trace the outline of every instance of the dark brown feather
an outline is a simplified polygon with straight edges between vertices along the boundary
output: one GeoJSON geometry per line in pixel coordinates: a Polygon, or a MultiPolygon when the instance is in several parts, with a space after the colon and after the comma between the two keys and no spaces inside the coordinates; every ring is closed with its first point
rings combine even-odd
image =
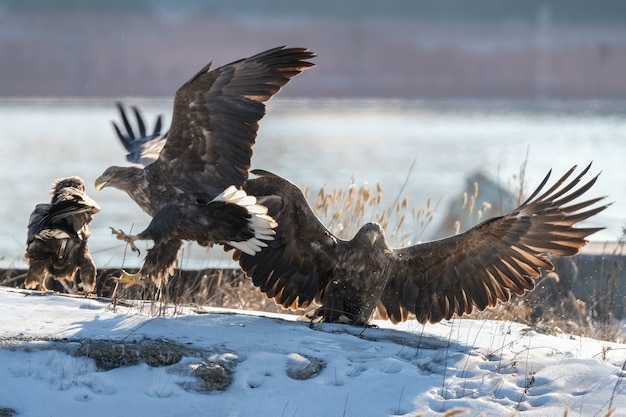
{"type": "Polygon", "coordinates": [[[248,192],[261,197],[272,215],[279,223],[275,240],[254,257],[235,251],[234,258],[265,294],[287,308],[304,308],[314,300],[322,305],[315,314],[327,321],[347,320],[357,324],[367,322],[376,305],[382,317],[396,322],[406,320],[412,312],[420,323],[434,322],[484,309],[509,300],[512,293],[520,295],[534,288],[534,281],[545,270],[555,269],[549,255],[570,256],[576,254],[587,242],[586,238],[602,228],[572,228],[576,223],[586,220],[605,209],[607,205],[592,207],[603,198],[595,198],[580,202],[573,202],[588,191],[597,180],[597,176],[580,186],[583,176],[590,170],[588,165],[581,173],[572,178],[575,166],[544,191],[550,177],[550,172],[526,201],[516,209],[506,215],[489,219],[461,234],[444,239],[393,250],[386,243],[382,229],[376,223],[367,223],[349,242],[339,239],[323,226],[308,205],[300,189],[288,181],[265,171],[252,171],[260,177],[247,180],[244,186],[248,192]]]}
{"type": "Polygon", "coordinates": [[[314,65],[308,61],[316,55],[304,48],[278,47],[215,69],[208,64],[178,89],[174,100],[172,122],[169,132],[164,136],[155,138],[160,127],[158,121],[151,138],[144,138],[145,126],[138,110],[134,109],[141,137],[137,138],[121,106],[120,110],[127,135],[115,125],[117,135],[127,148],[138,155],[145,155],[146,147],[158,140],[160,145],[150,155],[158,154],[158,158],[144,167],[110,167],[96,181],[96,189],[111,186],[126,192],[153,220],[143,232],[124,240],[153,240],[154,244],[144,262],[140,275],[148,275],[157,285],[167,276],[175,259],[171,253],[180,246],[182,240],[196,241],[203,245],[229,243],[252,252],[262,246],[275,222],[261,213],[249,212],[232,201],[214,201],[223,198],[223,192],[232,186],[239,189],[247,177],[259,122],[265,113],[265,103],[296,75],[314,65]]]}
{"type": "Polygon", "coordinates": [[[81,178],[73,176],[62,178],[56,181],[51,192],[51,200],[49,204],[38,204],[30,217],[27,232],[27,243],[25,259],[29,266],[25,282],[26,288],[38,288],[45,289],[45,282],[48,277],[52,277],[70,282],[75,280],[78,270],[84,291],[91,292],[95,289],[96,267],[88,249],[89,225],[93,218],[100,210],[99,206],[85,193],[84,183],[81,178]]]}
{"type": "Polygon", "coordinates": [[[247,193],[257,196],[258,202],[268,207],[268,212],[283,219],[277,224],[275,237],[264,250],[252,257],[235,250],[234,257],[246,271],[252,271],[252,280],[267,296],[286,308],[296,309],[308,307],[327,284],[333,267],[332,253],[338,241],[319,221],[311,222],[315,216],[298,188],[282,178],[256,169],[255,173],[264,175],[247,182],[244,187],[247,193]]]}
{"type": "Polygon", "coordinates": [[[172,121],[168,138],[158,161],[164,173],[180,175],[200,188],[207,182],[220,191],[230,185],[241,186],[248,175],[252,150],[256,137],[259,121],[265,114],[264,103],[279,91],[294,76],[314,65],[306,60],[313,58],[314,54],[303,48],[292,48],[278,47],[212,70],[209,64],[182,86],[176,93],[172,121]]]}

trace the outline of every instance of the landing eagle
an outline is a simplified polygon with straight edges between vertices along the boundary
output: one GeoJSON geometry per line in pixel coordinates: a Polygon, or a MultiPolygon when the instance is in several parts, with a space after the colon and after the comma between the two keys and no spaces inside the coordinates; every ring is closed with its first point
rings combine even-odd
{"type": "Polygon", "coordinates": [[[127,235],[120,231],[113,231],[135,249],[134,240],[153,240],[153,246],[148,252],[137,275],[124,274],[122,279],[131,283],[148,276],[157,286],[172,274],[182,240],[196,241],[201,245],[228,244],[252,256],[273,239],[275,222],[252,195],[247,195],[241,188],[247,177],[259,122],[265,113],[265,103],[296,75],[314,65],[308,61],[316,55],[304,48],[278,47],[215,69],[209,63],[176,92],[170,129],[163,137],[152,138],[147,144],[154,146],[151,152],[145,152],[146,144],[138,147],[140,154],[128,157],[144,164],[143,168],[111,166],[95,181],[97,190],[110,186],[126,192],[152,219],[146,229],[137,235],[127,235]]]}
{"type": "MultiPolygon", "coordinates": [[[[576,224],[604,210],[608,205],[595,205],[605,197],[574,202],[592,187],[598,176],[579,186],[590,166],[572,178],[575,166],[541,194],[550,179],[550,172],[527,200],[516,209],[503,216],[492,218],[459,235],[436,241],[397,249],[388,246],[382,227],[375,223],[366,223],[351,240],[341,240],[323,225],[312,211],[299,187],[285,179],[264,170],[252,170],[256,177],[247,179],[242,187],[268,209],[268,214],[278,221],[275,238],[254,257],[235,249],[233,256],[256,286],[279,305],[294,310],[321,305],[313,314],[313,319],[331,322],[367,323],[376,308],[381,316],[395,322],[405,321],[412,312],[421,323],[438,321],[484,309],[509,300],[512,293],[521,295],[532,289],[542,270],[550,271],[555,269],[549,255],[573,256],[587,243],[586,237],[603,228],[573,228],[576,224]]],[[[120,111],[127,133],[119,140],[129,144],[128,151],[139,156],[160,145],[150,142],[139,110],[134,108],[140,135],[135,134],[121,106],[120,111]]],[[[116,127],[119,136],[124,134],[116,127]]]]}

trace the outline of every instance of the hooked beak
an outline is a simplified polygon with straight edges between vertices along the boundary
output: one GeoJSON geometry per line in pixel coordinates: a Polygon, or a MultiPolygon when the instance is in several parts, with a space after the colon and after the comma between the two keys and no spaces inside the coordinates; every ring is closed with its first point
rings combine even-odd
{"type": "Polygon", "coordinates": [[[378,234],[376,231],[370,230],[372,231],[368,231],[366,235],[370,242],[372,246],[373,246],[378,236],[378,234]]]}
{"type": "Polygon", "coordinates": [[[94,185],[96,189],[97,190],[99,191],[106,187],[108,183],[107,179],[106,181],[102,176],[99,176],[95,181],[94,185]]]}

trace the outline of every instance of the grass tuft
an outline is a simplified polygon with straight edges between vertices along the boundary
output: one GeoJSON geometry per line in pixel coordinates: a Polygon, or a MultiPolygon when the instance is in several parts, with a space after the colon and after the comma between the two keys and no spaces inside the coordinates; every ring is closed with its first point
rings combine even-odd
{"type": "MultiPolygon", "coordinates": [[[[590,277],[595,285],[591,298],[585,302],[575,296],[574,285],[578,269],[571,258],[555,259],[556,271],[548,273],[536,281],[536,289],[520,297],[513,295],[509,302],[465,317],[470,318],[522,322],[542,333],[566,333],[619,342],[626,341],[617,314],[618,283],[623,274],[623,261],[626,244],[626,227],[600,270],[590,277]]],[[[240,270],[216,269],[196,271],[184,270],[184,266],[158,291],[153,288],[119,288],[112,277],[119,276],[119,269],[99,270],[97,294],[112,298],[114,305],[124,305],[125,300],[151,300],[150,313],[158,315],[168,311],[164,306],[194,306],[201,305],[248,310],[289,313],[261,294],[240,270]]],[[[412,207],[407,196],[397,195],[392,204],[385,204],[383,185],[378,183],[373,186],[359,185],[353,179],[347,188],[331,189],[323,187],[315,194],[315,200],[309,202],[320,219],[334,234],[343,239],[351,239],[363,224],[373,220],[381,224],[391,245],[396,248],[417,243],[435,218],[436,210],[430,198],[421,209],[412,207]]],[[[474,184],[469,191],[463,194],[463,216],[467,228],[467,219],[478,221],[485,217],[492,204],[488,202],[477,202],[478,184],[474,184]]],[[[7,270],[0,277],[0,285],[20,287],[23,283],[25,271],[7,270]]],[[[515,178],[518,183],[519,201],[523,200],[525,164],[515,178]]],[[[66,288],[48,284],[48,288],[66,293],[66,288]]],[[[312,193],[305,188],[307,198],[312,193]]]]}

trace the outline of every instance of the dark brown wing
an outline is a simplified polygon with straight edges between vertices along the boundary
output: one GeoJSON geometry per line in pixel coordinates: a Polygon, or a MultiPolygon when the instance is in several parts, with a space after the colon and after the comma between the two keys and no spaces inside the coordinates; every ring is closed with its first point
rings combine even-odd
{"type": "Polygon", "coordinates": [[[146,128],[142,115],[138,107],[130,106],[133,112],[137,123],[136,130],[127,117],[124,105],[120,102],[115,103],[122,119],[120,125],[123,126],[125,131],[122,130],[115,121],[111,122],[118,138],[127,151],[127,160],[132,163],[140,164],[146,166],[155,161],[158,157],[167,139],[167,133],[161,135],[162,121],[162,115],[158,115],[153,131],[149,133],[146,128]]]}
{"type": "Polygon", "coordinates": [[[188,81],[177,91],[174,102],[173,117],[167,140],[157,161],[146,168],[160,171],[172,178],[178,178],[182,184],[188,184],[194,191],[201,187],[208,187],[219,193],[229,185],[241,186],[247,177],[259,121],[265,114],[264,103],[280,90],[294,76],[314,65],[304,60],[313,58],[315,54],[303,48],[292,48],[278,47],[239,61],[211,70],[209,64],[188,81]]]}
{"type": "Polygon", "coordinates": [[[504,216],[490,219],[464,233],[446,239],[400,249],[394,252],[395,261],[390,268],[390,279],[381,298],[382,310],[392,321],[406,320],[409,311],[414,313],[420,323],[434,322],[471,312],[475,308],[480,310],[496,305],[498,301],[508,301],[512,291],[520,295],[534,287],[534,279],[540,276],[542,269],[549,271],[555,268],[546,255],[570,256],[577,253],[587,242],[586,237],[603,228],[573,228],[572,226],[604,210],[608,205],[589,208],[603,198],[595,198],[578,203],[572,202],[590,189],[596,181],[597,177],[576,188],[591,166],[587,166],[578,176],[566,183],[576,167],[571,169],[545,193],[539,195],[549,178],[550,172],[531,197],[518,208],[504,216]]]}
{"type": "Polygon", "coordinates": [[[29,245],[41,231],[45,229],[47,223],[46,218],[50,210],[51,204],[44,203],[42,204],[37,204],[30,216],[27,228],[27,239],[26,244],[29,245]]]}
{"type": "MultiPolygon", "coordinates": [[[[35,209],[31,214],[27,230],[27,244],[29,244],[39,235],[46,230],[51,231],[63,232],[71,237],[83,238],[81,231],[90,223],[93,217],[101,210],[97,203],[83,192],[74,188],[69,187],[59,191],[55,196],[54,201],[50,204],[38,204],[35,209]]],[[[54,238],[54,233],[46,233],[50,238],[54,238]]]]}
{"type": "Polygon", "coordinates": [[[265,171],[253,170],[259,177],[246,181],[244,188],[248,194],[256,196],[258,202],[268,208],[268,212],[278,223],[274,240],[267,242],[269,246],[252,257],[236,250],[233,257],[260,290],[285,308],[297,309],[307,307],[319,294],[326,285],[335,263],[334,253],[338,240],[325,228],[312,211],[300,189],[290,182],[278,176],[265,171]]]}
{"type": "Polygon", "coordinates": [[[75,188],[68,187],[64,189],[56,195],[54,200],[46,217],[47,227],[54,227],[64,222],[71,226],[77,234],[84,226],[89,224],[93,218],[100,210],[99,205],[85,193],[75,188]]]}

